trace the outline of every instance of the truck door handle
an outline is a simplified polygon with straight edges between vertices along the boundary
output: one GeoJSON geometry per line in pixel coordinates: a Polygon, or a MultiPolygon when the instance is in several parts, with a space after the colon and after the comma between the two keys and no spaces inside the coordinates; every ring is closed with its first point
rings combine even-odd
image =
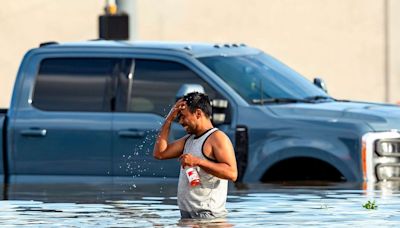
{"type": "Polygon", "coordinates": [[[39,129],[33,128],[31,129],[23,130],[21,131],[21,135],[25,136],[38,137],[42,137],[46,136],[47,130],[45,129],[39,129]]]}
{"type": "Polygon", "coordinates": [[[145,133],[144,131],[132,130],[120,130],[122,131],[118,131],[118,135],[121,137],[135,138],[139,138],[144,137],[145,133]]]}

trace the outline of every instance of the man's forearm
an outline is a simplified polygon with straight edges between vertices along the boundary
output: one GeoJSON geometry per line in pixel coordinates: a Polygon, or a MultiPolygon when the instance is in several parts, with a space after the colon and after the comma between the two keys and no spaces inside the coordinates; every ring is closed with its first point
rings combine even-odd
{"type": "Polygon", "coordinates": [[[237,177],[237,174],[236,167],[232,167],[229,165],[225,163],[217,163],[213,162],[203,159],[199,159],[198,162],[198,166],[208,173],[223,179],[227,179],[232,181],[236,181],[237,177]]]}
{"type": "Polygon", "coordinates": [[[157,159],[162,159],[162,152],[166,150],[168,146],[168,139],[171,125],[171,121],[167,119],[166,119],[163,124],[160,130],[159,134],[155,143],[153,153],[154,157],[159,158],[157,159]]]}
{"type": "Polygon", "coordinates": [[[179,139],[171,143],[168,142],[170,130],[171,125],[177,116],[181,109],[185,109],[185,102],[179,99],[171,110],[166,117],[164,122],[161,128],[153,149],[153,156],[157,159],[167,159],[172,158],[179,157],[182,150],[183,143],[182,145],[183,140],[179,139]]]}

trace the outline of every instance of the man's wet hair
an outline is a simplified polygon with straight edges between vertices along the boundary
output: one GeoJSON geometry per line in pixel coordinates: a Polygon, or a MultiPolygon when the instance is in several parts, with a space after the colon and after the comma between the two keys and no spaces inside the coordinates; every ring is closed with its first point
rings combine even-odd
{"type": "Polygon", "coordinates": [[[196,109],[198,109],[202,110],[206,117],[209,118],[211,117],[212,112],[212,108],[211,103],[209,98],[207,94],[196,92],[193,92],[186,94],[183,98],[184,101],[186,101],[186,104],[189,109],[190,113],[194,113],[196,109]]]}

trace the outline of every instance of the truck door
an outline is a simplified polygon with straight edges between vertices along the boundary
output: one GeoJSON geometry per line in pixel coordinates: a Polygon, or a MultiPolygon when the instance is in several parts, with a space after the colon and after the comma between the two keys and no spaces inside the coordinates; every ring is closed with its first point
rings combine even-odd
{"type": "Polygon", "coordinates": [[[41,61],[39,71],[36,75],[29,107],[19,109],[14,120],[13,147],[13,152],[10,159],[14,161],[10,166],[11,174],[15,181],[30,181],[25,176],[35,175],[36,181],[40,178],[45,178],[49,181],[65,181],[69,178],[73,181],[112,181],[111,127],[112,123],[112,111],[115,76],[121,63],[121,59],[95,58],[50,58],[41,61]]]}
{"type": "MultiPolygon", "coordinates": [[[[212,98],[219,97],[218,93],[208,84],[198,76],[195,72],[185,65],[178,62],[165,60],[143,59],[133,59],[129,71],[126,75],[120,75],[119,80],[117,103],[117,112],[115,112],[113,122],[113,132],[114,174],[123,177],[133,179],[141,177],[178,177],[179,173],[179,163],[177,159],[166,160],[160,161],[153,158],[152,153],[155,139],[167,113],[169,112],[171,107],[176,101],[176,94],[181,86],[188,83],[202,85],[208,95],[212,98]]],[[[170,141],[176,140],[186,135],[184,130],[176,121],[171,125],[170,137],[170,141]]]]}

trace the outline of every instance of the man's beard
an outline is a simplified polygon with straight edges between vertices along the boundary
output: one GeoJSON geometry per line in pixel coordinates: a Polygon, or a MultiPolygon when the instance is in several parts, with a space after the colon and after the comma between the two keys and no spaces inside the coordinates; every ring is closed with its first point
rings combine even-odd
{"type": "Polygon", "coordinates": [[[188,134],[192,134],[193,133],[193,129],[189,126],[188,125],[184,125],[183,127],[188,134]]]}

